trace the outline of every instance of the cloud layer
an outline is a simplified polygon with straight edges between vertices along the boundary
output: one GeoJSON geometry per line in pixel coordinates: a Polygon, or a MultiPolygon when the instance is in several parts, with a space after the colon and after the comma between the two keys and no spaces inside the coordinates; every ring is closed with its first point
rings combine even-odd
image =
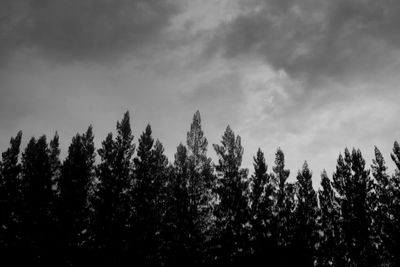
{"type": "Polygon", "coordinates": [[[8,0],[0,2],[0,56],[2,60],[23,50],[32,50],[36,51],[46,58],[53,61],[62,62],[88,61],[89,62],[114,61],[142,49],[159,45],[172,17],[179,12],[178,5],[167,0],[123,0],[119,1],[103,0],[82,0],[78,1],[60,0],[41,0],[35,1],[23,0],[19,1],[8,0]]]}
{"type": "Polygon", "coordinates": [[[400,26],[400,2],[389,0],[376,1],[371,0],[258,0],[242,1],[242,13],[230,21],[220,26],[208,48],[207,52],[212,55],[219,54],[228,59],[244,56],[255,58],[260,57],[277,70],[284,70],[291,77],[312,83],[339,78],[345,80],[362,74],[374,72],[387,65],[396,62],[399,56],[400,36],[397,32],[400,26]]]}
{"type": "MultiPolygon", "coordinates": [[[[203,127],[210,144],[220,142],[220,138],[228,123],[241,136],[245,147],[244,166],[252,168],[252,157],[259,146],[265,151],[269,165],[273,164],[274,150],[280,145],[287,156],[287,166],[294,172],[308,159],[318,185],[318,173],[325,167],[331,173],[339,153],[346,146],[356,146],[364,150],[369,165],[373,152],[373,145],[378,145],[388,158],[392,144],[400,135],[397,119],[400,97],[399,88],[400,2],[392,0],[157,0],[82,0],[78,1],[58,0],[6,0],[0,3],[0,149],[5,150],[10,137],[20,128],[24,131],[24,139],[44,133],[51,135],[58,129],[64,156],[70,139],[77,131],[82,132],[91,122],[94,127],[98,146],[126,109],[131,111],[134,133],[136,138],[150,121],[154,135],[164,143],[168,156],[172,159],[178,143],[184,141],[193,113],[199,109],[202,115],[203,127]]],[[[210,147],[210,156],[215,156],[210,147]]]]}

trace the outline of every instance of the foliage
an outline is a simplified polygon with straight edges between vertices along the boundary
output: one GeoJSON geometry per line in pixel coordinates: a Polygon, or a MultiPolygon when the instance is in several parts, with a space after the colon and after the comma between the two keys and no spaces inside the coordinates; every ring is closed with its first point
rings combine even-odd
{"type": "Polygon", "coordinates": [[[64,160],[60,160],[60,143],[58,133],[48,144],[46,136],[30,139],[21,155],[22,132],[11,138],[9,147],[2,155],[0,163],[0,246],[4,262],[11,259],[15,265],[105,265],[120,266],[133,264],[159,266],[190,265],[194,266],[252,264],[262,261],[273,266],[398,266],[400,261],[400,145],[395,141],[391,157],[395,166],[394,174],[390,174],[382,153],[375,146],[375,156],[369,171],[360,150],[346,150],[337,159],[335,171],[331,178],[323,170],[318,191],[313,188],[313,175],[306,161],[292,181],[285,163],[285,156],[281,148],[276,151],[274,164],[270,173],[263,151],[259,148],[253,158],[254,171],[250,176],[242,164],[244,149],[240,138],[228,125],[219,144],[213,145],[218,160],[215,164],[207,154],[208,142],[202,129],[200,112],[194,114],[185,143],[177,147],[173,163],[168,161],[162,143],[154,137],[149,124],[140,136],[136,148],[128,111],[116,126],[116,134],[109,133],[96,153],[93,130],[91,125],[84,134],[77,134],[73,137],[64,160]]]}

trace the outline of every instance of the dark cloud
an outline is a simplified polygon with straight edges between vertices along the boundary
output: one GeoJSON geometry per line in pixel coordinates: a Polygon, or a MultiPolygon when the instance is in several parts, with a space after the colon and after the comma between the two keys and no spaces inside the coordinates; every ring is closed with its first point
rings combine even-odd
{"type": "Polygon", "coordinates": [[[283,69],[292,77],[310,82],[340,78],[344,79],[353,76],[373,72],[397,59],[400,46],[400,36],[398,32],[400,25],[400,2],[392,0],[376,1],[372,0],[255,0],[253,1],[242,1],[242,12],[232,20],[221,25],[217,31],[213,40],[208,47],[207,52],[212,55],[220,53],[226,58],[236,58],[242,56],[261,57],[269,64],[278,70],[283,69]]]}
{"type": "Polygon", "coordinates": [[[65,0],[6,0],[0,2],[0,59],[4,59],[25,49],[38,52],[43,56],[54,61],[87,61],[92,62],[116,60],[131,53],[150,46],[158,45],[172,17],[179,12],[178,5],[167,0],[81,0],[77,1],[65,0]]]}

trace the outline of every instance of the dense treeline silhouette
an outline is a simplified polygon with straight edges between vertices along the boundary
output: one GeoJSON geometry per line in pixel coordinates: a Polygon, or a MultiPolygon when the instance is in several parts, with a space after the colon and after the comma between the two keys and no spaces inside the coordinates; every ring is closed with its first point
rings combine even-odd
{"type": "Polygon", "coordinates": [[[5,265],[34,264],[58,266],[99,265],[123,266],[130,265],[174,266],[180,264],[191,266],[257,264],[267,266],[400,266],[400,145],[395,141],[391,157],[396,166],[395,174],[389,175],[381,152],[375,146],[375,157],[369,170],[360,151],[346,149],[339,157],[332,178],[324,171],[321,175],[321,188],[316,192],[312,185],[312,174],[306,161],[297,173],[295,183],[288,182],[290,171],[285,168],[285,157],[281,148],[276,151],[274,164],[270,172],[263,152],[259,148],[254,158],[252,173],[241,167],[243,150],[240,138],[227,126],[220,144],[212,145],[219,159],[215,164],[207,155],[208,142],[201,128],[200,112],[195,112],[185,145],[179,143],[173,163],[168,162],[162,143],[154,138],[149,124],[135,144],[128,111],[116,127],[116,137],[111,132],[102,143],[100,149],[95,149],[93,131],[91,125],[84,134],[73,136],[65,161],[60,161],[59,138],[57,132],[49,143],[45,136],[31,139],[21,154],[21,132],[11,139],[9,148],[1,154],[0,171],[0,261],[5,265]]]}

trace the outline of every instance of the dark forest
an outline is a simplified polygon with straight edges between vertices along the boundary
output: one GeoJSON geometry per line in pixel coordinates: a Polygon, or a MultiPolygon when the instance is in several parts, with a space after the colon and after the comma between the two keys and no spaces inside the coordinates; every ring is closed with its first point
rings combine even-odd
{"type": "Polygon", "coordinates": [[[93,130],[91,126],[84,132],[73,137],[65,159],[60,159],[59,137],[57,132],[50,140],[45,136],[31,138],[26,147],[21,149],[22,131],[11,139],[8,149],[2,153],[0,168],[0,247],[2,265],[49,266],[211,266],[242,265],[275,266],[400,266],[400,145],[395,142],[390,156],[396,167],[394,174],[388,173],[384,157],[376,146],[374,162],[366,163],[360,150],[346,148],[338,157],[335,170],[331,178],[325,171],[321,174],[319,190],[312,187],[312,173],[306,161],[298,173],[291,173],[285,166],[284,152],[278,147],[272,163],[267,163],[261,148],[254,155],[253,169],[249,170],[241,167],[243,150],[240,137],[228,126],[222,136],[220,143],[212,145],[218,157],[215,163],[207,156],[208,142],[202,131],[200,113],[195,113],[184,143],[178,144],[173,161],[167,160],[162,143],[154,138],[149,124],[138,138],[133,136],[128,111],[116,125],[116,134],[109,133],[99,148],[95,148],[93,130]],[[292,182],[287,181],[290,175],[294,177],[292,182]]]}

